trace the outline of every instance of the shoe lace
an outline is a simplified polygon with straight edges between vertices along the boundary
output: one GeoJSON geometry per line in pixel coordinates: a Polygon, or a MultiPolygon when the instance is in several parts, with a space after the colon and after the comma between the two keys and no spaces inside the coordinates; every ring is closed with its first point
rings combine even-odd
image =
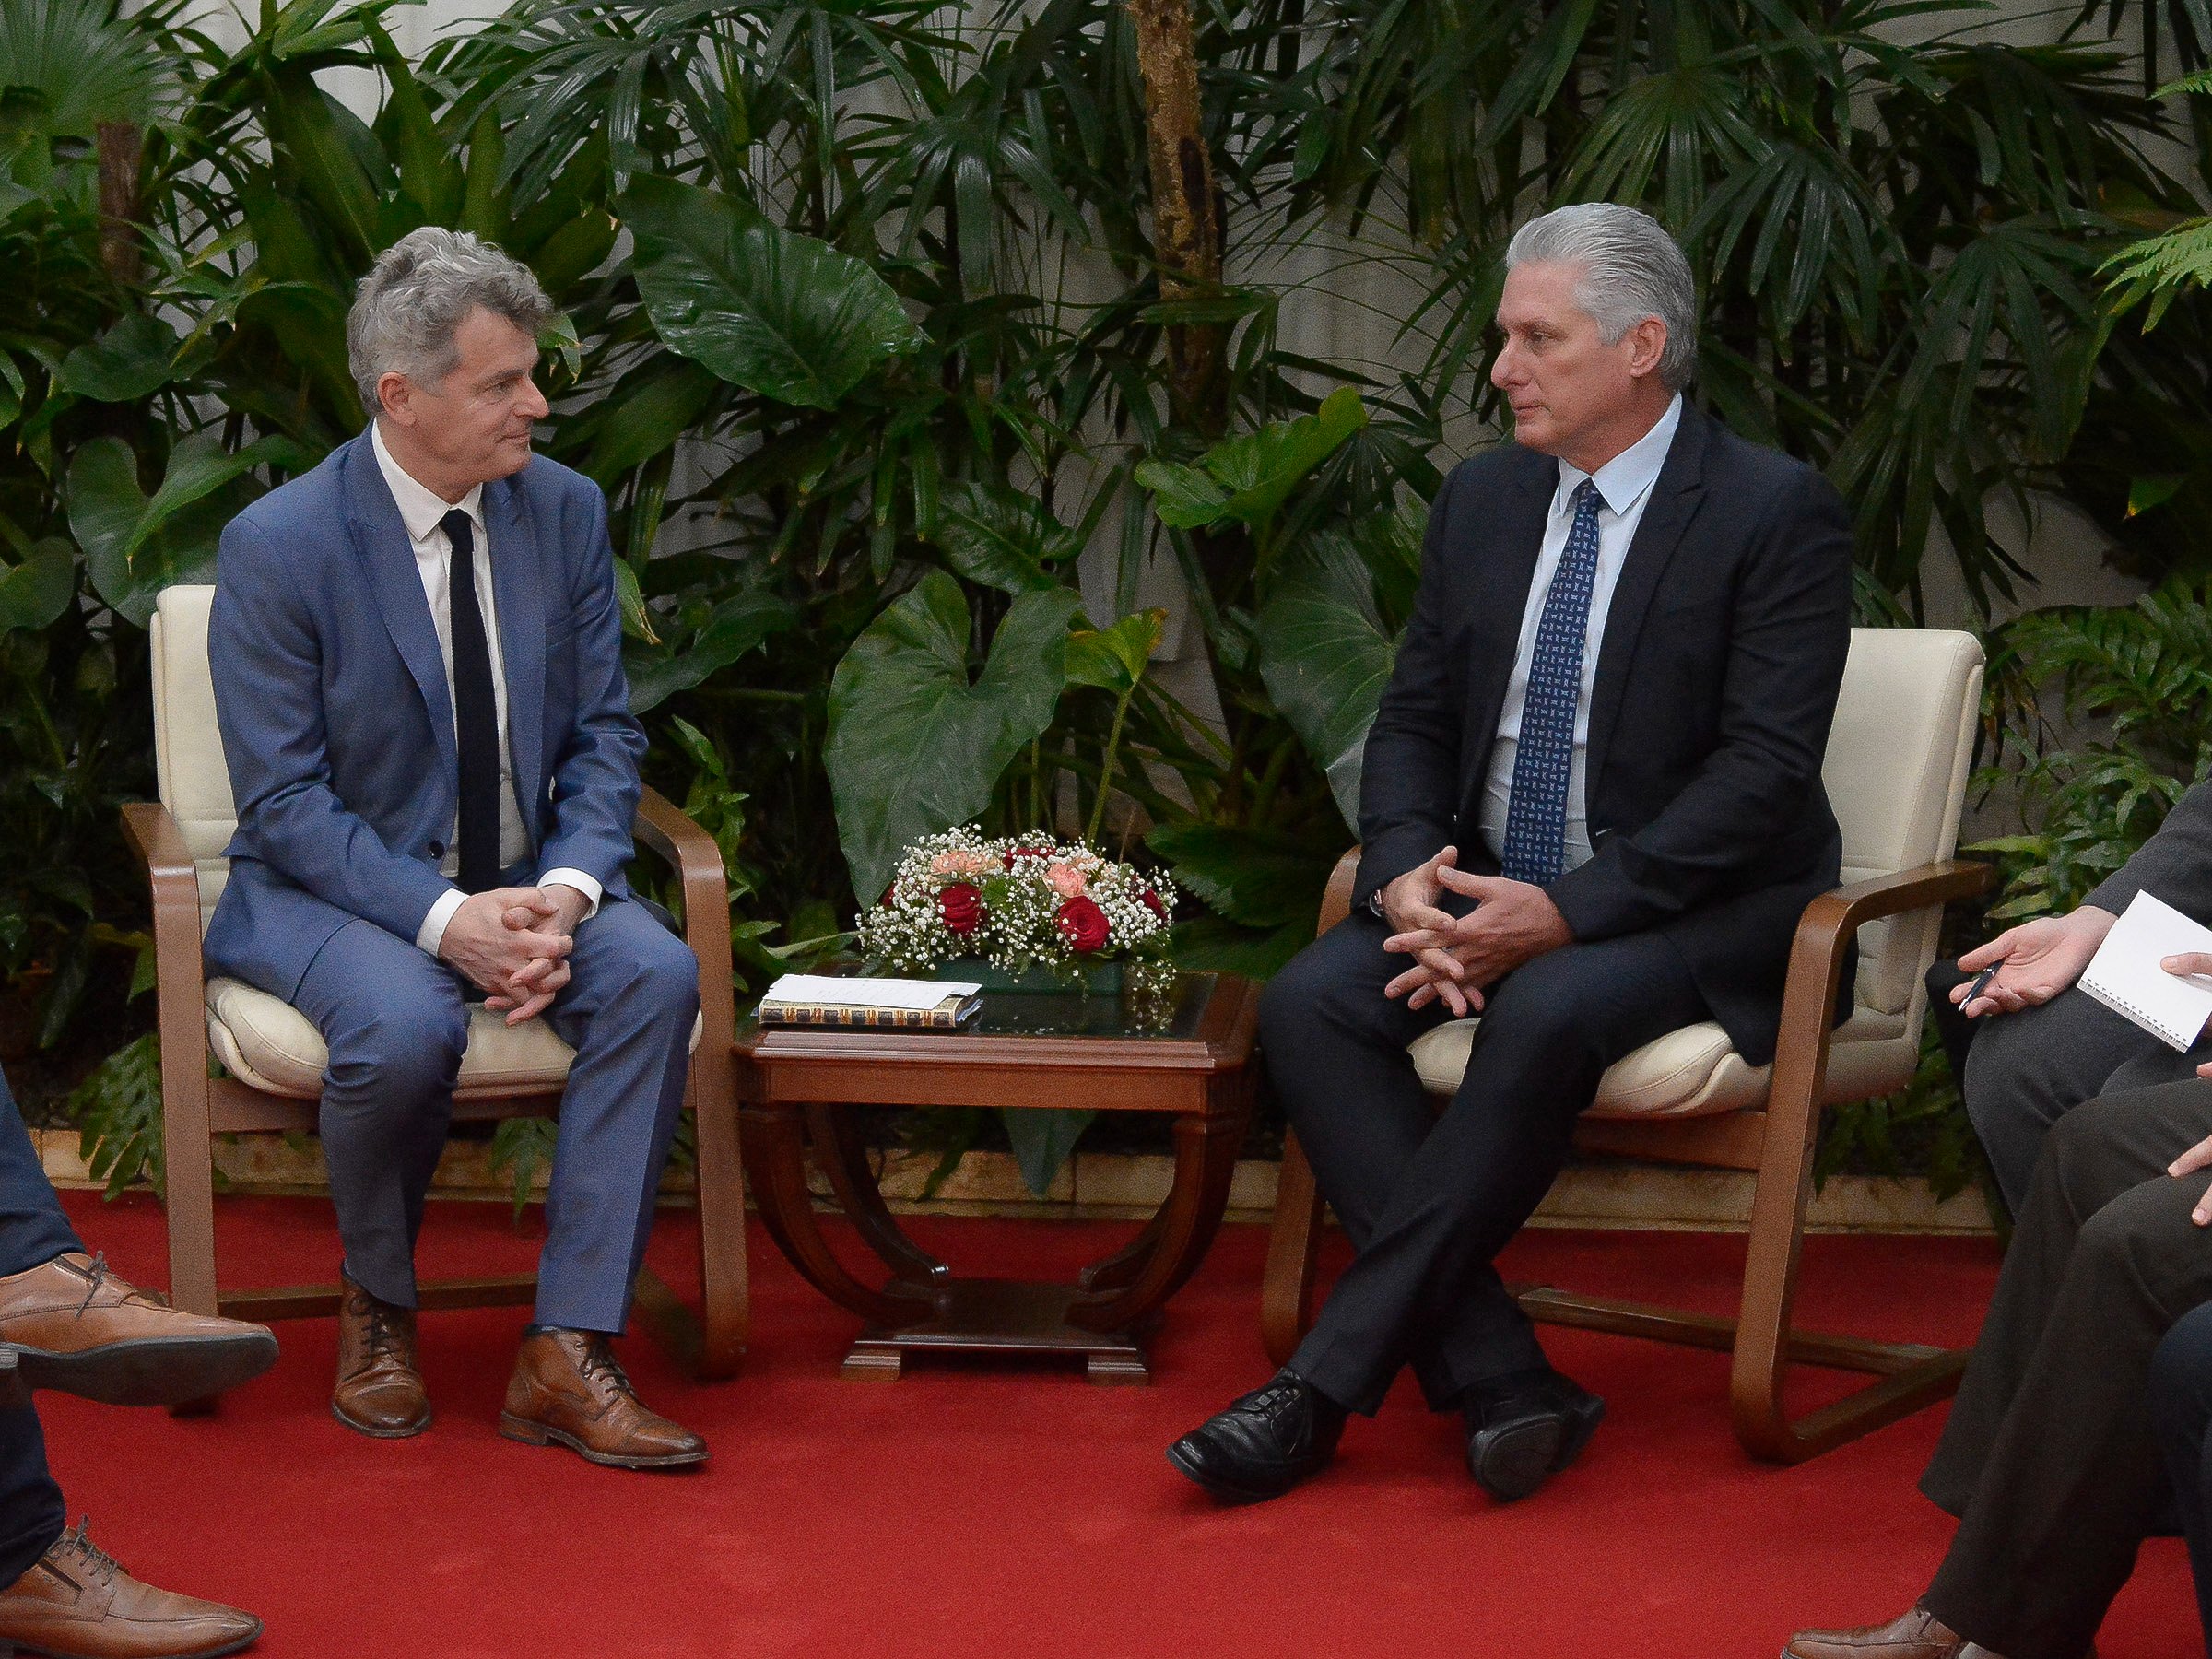
{"type": "Polygon", "coordinates": [[[622,1394],[634,1396],[634,1389],[604,1335],[594,1335],[587,1342],[579,1364],[580,1374],[587,1382],[602,1381],[622,1394]]]}
{"type": "Polygon", "coordinates": [[[368,1359],[381,1359],[391,1356],[400,1346],[401,1335],[395,1311],[367,1292],[358,1292],[365,1304],[364,1347],[368,1359]]]}
{"type": "Polygon", "coordinates": [[[88,1287],[75,1316],[81,1317],[88,1312],[100,1290],[110,1278],[111,1272],[102,1251],[94,1255],[88,1267],[84,1270],[88,1287]]]}
{"type": "Polygon", "coordinates": [[[117,1572],[124,1571],[116,1560],[88,1539],[88,1516],[84,1516],[74,1530],[65,1534],[53,1547],[53,1552],[73,1557],[102,1584],[110,1583],[117,1572]]]}

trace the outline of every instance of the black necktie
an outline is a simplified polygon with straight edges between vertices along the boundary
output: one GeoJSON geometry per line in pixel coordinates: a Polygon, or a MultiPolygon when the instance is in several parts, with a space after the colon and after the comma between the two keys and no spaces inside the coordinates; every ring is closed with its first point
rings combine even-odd
{"type": "Polygon", "coordinates": [[[458,762],[458,884],[465,892],[475,894],[497,887],[500,874],[500,764],[495,687],[485,624],[475,583],[473,524],[466,512],[455,509],[441,521],[451,543],[450,595],[453,665],[458,762]]]}

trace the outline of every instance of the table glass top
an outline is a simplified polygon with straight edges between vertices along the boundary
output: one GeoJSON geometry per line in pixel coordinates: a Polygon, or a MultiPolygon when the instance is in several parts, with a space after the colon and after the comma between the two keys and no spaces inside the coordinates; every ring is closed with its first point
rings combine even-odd
{"type": "Polygon", "coordinates": [[[974,1022],[948,1035],[1088,1037],[1102,1038],[1189,1040],[1195,1036],[1207,1004],[1218,982],[1213,973],[1179,973],[1171,991],[1164,995],[1020,992],[987,989],[980,993],[982,1007],[974,1022]]]}

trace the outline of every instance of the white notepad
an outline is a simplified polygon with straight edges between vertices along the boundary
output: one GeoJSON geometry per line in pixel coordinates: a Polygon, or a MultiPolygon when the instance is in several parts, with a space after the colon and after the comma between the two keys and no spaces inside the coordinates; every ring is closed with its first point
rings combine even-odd
{"type": "Polygon", "coordinates": [[[949,995],[971,995],[981,990],[978,983],[922,980],[784,974],[770,986],[764,1000],[774,1003],[861,1005],[885,1009],[920,1011],[935,1007],[949,995]]]}
{"type": "Polygon", "coordinates": [[[2188,1051],[2212,1015],[2212,983],[2167,972],[2160,964],[2166,957],[2185,952],[2212,952],[2212,931],[2145,891],[2139,891],[2105,939],[2079,982],[2091,997],[2155,1034],[2177,1050],[2188,1051]]]}

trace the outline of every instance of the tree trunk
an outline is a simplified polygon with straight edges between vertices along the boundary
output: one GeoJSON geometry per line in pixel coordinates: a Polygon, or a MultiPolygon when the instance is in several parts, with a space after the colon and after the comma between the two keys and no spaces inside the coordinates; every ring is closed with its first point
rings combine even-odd
{"type": "Polygon", "coordinates": [[[136,288],[142,269],[137,228],[141,215],[139,186],[142,155],[140,128],[129,123],[100,123],[97,128],[100,260],[112,277],[124,288],[136,288]]]}
{"type": "MultiPolygon", "coordinates": [[[[1188,0],[1124,0],[1135,29],[1137,60],[1145,89],[1155,255],[1160,295],[1169,300],[1207,297],[1218,291],[1222,274],[1221,210],[1202,125],[1193,17],[1188,0]]],[[[1213,438],[1226,429],[1228,414],[1222,376],[1225,330],[1219,324],[1173,324],[1167,331],[1171,417],[1213,438]]]]}

